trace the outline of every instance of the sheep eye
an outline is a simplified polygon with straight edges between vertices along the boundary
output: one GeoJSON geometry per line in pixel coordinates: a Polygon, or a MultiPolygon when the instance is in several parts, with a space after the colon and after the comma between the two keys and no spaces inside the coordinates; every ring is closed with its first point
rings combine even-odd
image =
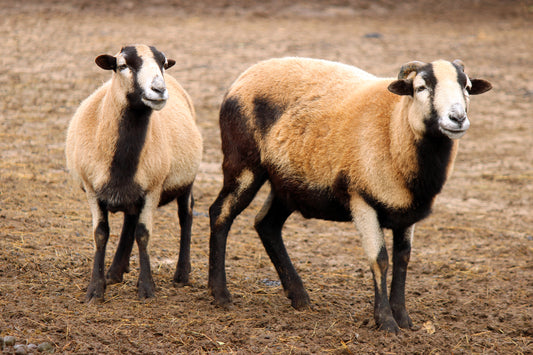
{"type": "Polygon", "coordinates": [[[425,86],[420,86],[418,87],[414,90],[418,93],[425,91],[428,88],[425,86]]]}
{"type": "Polygon", "coordinates": [[[129,67],[125,64],[121,64],[123,65],[120,65],[116,68],[120,71],[122,71],[128,68],[129,67]]]}

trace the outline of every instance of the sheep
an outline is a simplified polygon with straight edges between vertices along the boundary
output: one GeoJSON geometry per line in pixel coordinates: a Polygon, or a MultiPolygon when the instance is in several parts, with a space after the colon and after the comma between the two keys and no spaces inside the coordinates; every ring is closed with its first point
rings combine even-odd
{"type": "Polygon", "coordinates": [[[470,95],[480,94],[491,89],[491,83],[481,79],[468,79],[461,61],[410,62],[402,66],[397,79],[380,78],[352,66],[324,60],[288,57],[260,62],[247,70],[231,85],[222,102],[219,118],[223,156],[223,186],[210,208],[210,243],[208,287],[217,306],[227,306],[232,300],[226,284],[225,251],[227,236],[233,221],[249,204],[265,181],[270,181],[270,193],[256,217],[254,226],[280,278],[283,287],[294,308],[301,309],[310,305],[309,296],[285,249],[281,233],[283,225],[292,212],[297,211],[305,218],[315,218],[334,221],[352,221],[362,238],[363,247],[372,271],[375,291],[374,316],[377,328],[393,333],[414,326],[405,307],[405,281],[415,223],[428,216],[435,197],[451,173],[457,150],[457,140],[464,135],[470,124],[466,114],[470,95]],[[383,233],[384,228],[393,230],[392,282],[389,301],[386,280],[388,256],[383,233]]]}
{"type": "Polygon", "coordinates": [[[140,272],[138,280],[138,295],[140,299],[154,297],[155,285],[152,277],[147,249],[149,239],[152,234],[152,222],[155,209],[177,199],[180,228],[180,248],[179,257],[173,280],[177,286],[189,283],[192,212],[194,203],[192,188],[202,157],[203,141],[196,124],[195,112],[190,97],[175,79],[164,72],[176,63],[152,46],[140,45],[124,46],[115,56],[105,54],[96,57],[95,62],[102,69],[112,71],[112,77],[80,104],[69,124],[66,141],[66,165],[74,181],[85,191],[92,215],[92,224],[96,250],[91,278],[86,294],[86,302],[103,302],[106,284],[122,282],[124,273],[129,271],[129,261],[134,241],[138,244],[140,267],[140,272]],[[113,261],[104,278],[104,263],[106,246],[109,236],[108,212],[115,213],[124,212],[122,231],[113,261]]]}

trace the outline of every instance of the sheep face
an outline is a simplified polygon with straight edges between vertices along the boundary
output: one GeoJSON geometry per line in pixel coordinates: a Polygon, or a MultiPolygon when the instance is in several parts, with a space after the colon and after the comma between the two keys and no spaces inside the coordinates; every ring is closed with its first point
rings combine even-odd
{"type": "Polygon", "coordinates": [[[444,135],[451,139],[459,139],[464,135],[470,126],[470,122],[467,116],[470,95],[480,94],[491,89],[491,83],[481,79],[470,79],[464,72],[464,67],[462,62],[458,60],[451,62],[441,60],[430,63],[413,62],[405,64],[400,71],[398,80],[391,83],[388,88],[392,93],[409,96],[409,122],[414,132],[419,136],[426,134],[435,135],[444,135]]]}
{"type": "Polygon", "coordinates": [[[108,70],[114,70],[113,79],[117,82],[129,103],[133,106],[144,106],[156,110],[161,110],[165,105],[168,98],[168,93],[163,75],[165,70],[169,68],[175,64],[175,60],[167,59],[164,54],[152,46],[138,45],[123,47],[116,56],[106,55],[100,55],[95,60],[96,64],[103,69],[108,70]]]}

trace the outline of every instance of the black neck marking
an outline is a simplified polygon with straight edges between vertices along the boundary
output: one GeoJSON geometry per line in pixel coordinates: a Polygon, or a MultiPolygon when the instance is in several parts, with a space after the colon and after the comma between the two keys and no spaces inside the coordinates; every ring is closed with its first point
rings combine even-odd
{"type": "Polygon", "coordinates": [[[453,141],[444,135],[426,135],[422,139],[417,146],[418,170],[417,174],[408,182],[408,188],[412,191],[414,201],[422,203],[430,203],[433,199],[441,190],[446,180],[453,146],[453,141]]]}
{"type": "Polygon", "coordinates": [[[138,168],[141,152],[144,146],[150,117],[152,110],[145,107],[141,109],[135,109],[130,106],[126,107],[120,120],[118,132],[118,137],[115,148],[115,153],[112,160],[110,168],[110,177],[108,182],[97,191],[99,201],[105,204],[108,210],[112,212],[123,211],[132,214],[139,214],[144,204],[145,191],[142,188],[134,179],[138,168]]]}
{"type": "Polygon", "coordinates": [[[152,110],[146,106],[139,108],[128,106],[124,110],[119,123],[118,133],[118,137],[115,148],[115,152],[110,169],[111,180],[123,183],[132,183],[137,170],[141,152],[144,146],[149,122],[152,110]]]}

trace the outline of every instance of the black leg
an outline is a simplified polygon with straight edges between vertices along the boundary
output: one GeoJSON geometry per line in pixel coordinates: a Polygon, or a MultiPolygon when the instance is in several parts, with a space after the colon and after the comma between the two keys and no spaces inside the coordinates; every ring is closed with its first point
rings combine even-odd
{"type": "Polygon", "coordinates": [[[388,257],[382,229],[379,223],[376,211],[363,200],[357,196],[354,196],[351,205],[353,220],[362,237],[363,247],[368,258],[373,276],[375,292],[374,313],[374,317],[377,327],[381,330],[397,334],[400,330],[393,316],[387,293],[387,284],[386,280],[388,267],[388,257]]]}
{"type": "Polygon", "coordinates": [[[91,279],[86,294],[86,302],[102,302],[104,299],[104,293],[106,285],[104,274],[106,245],[109,237],[108,213],[106,207],[102,204],[97,202],[96,199],[90,199],[89,202],[90,203],[93,216],[94,239],[96,248],[91,279]]]}
{"type": "Polygon", "coordinates": [[[375,293],[374,314],[375,321],[378,329],[393,333],[397,333],[400,331],[392,313],[387,294],[387,285],[388,255],[385,246],[383,246],[380,251],[375,262],[371,264],[371,268],[373,275],[375,293]]]}
{"type": "Polygon", "coordinates": [[[139,215],[131,215],[124,213],[124,220],[121,235],[113,261],[107,273],[106,280],[107,284],[119,283],[123,281],[123,274],[129,272],[129,263],[134,241],[134,235],[138,220],[139,215]]]}
{"type": "Polygon", "coordinates": [[[414,225],[406,229],[393,230],[393,273],[391,285],[390,302],[392,312],[396,321],[401,328],[413,328],[413,324],[408,314],[405,303],[405,286],[407,269],[410,257],[412,235],[414,231],[414,225]]]}
{"type": "Polygon", "coordinates": [[[283,225],[292,212],[280,201],[271,192],[267,200],[256,218],[255,227],[270,258],[276,269],[288,298],[291,299],[292,306],[297,309],[301,309],[309,306],[310,302],[309,297],[299,276],[292,263],[284,245],[282,238],[282,229],[283,225]]]}
{"type": "Polygon", "coordinates": [[[148,250],[148,245],[150,237],[152,233],[152,228],[153,214],[159,203],[160,195],[160,191],[152,191],[146,195],[140,211],[139,218],[135,232],[135,239],[138,246],[139,254],[140,271],[138,281],[138,295],[140,299],[150,298],[155,296],[155,284],[153,280],[152,275],[148,250]]]}
{"type": "Polygon", "coordinates": [[[210,225],[211,229],[210,242],[209,267],[208,287],[214,298],[215,305],[225,306],[231,302],[231,296],[227,288],[225,268],[225,257],[227,237],[233,221],[251,202],[266,179],[265,174],[253,174],[249,169],[243,169],[237,174],[231,174],[225,170],[224,185],[217,198],[210,208],[210,225]]]}
{"type": "Polygon", "coordinates": [[[150,262],[148,253],[147,249],[150,233],[146,227],[144,223],[138,223],[135,233],[135,238],[138,246],[139,252],[140,272],[138,282],[138,295],[140,299],[149,298],[154,297],[155,293],[155,285],[152,276],[150,262]]]}
{"type": "Polygon", "coordinates": [[[175,286],[183,286],[189,284],[189,275],[191,270],[190,255],[191,232],[192,226],[194,201],[192,193],[192,184],[183,195],[179,196],[177,200],[178,208],[178,214],[180,226],[180,250],[176,270],[173,279],[175,286]]]}

